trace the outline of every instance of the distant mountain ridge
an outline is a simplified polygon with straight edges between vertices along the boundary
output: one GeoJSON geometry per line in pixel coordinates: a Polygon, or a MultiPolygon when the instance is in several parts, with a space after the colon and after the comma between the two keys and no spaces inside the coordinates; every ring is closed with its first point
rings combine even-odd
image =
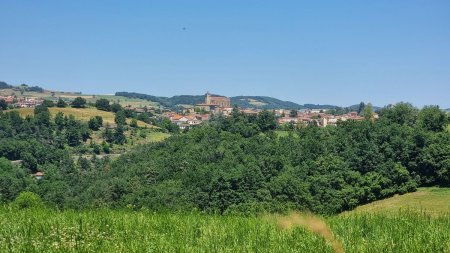
{"type": "MultiPolygon", "coordinates": [[[[317,104],[302,104],[304,105],[289,101],[285,101],[275,98],[267,96],[236,96],[230,98],[232,105],[236,105],[242,108],[265,109],[286,109],[290,110],[295,109],[295,110],[308,109],[333,109],[337,110],[344,109],[347,111],[357,111],[360,105],[358,104],[347,107],[342,107],[334,105],[324,104],[325,105],[317,104]]],[[[204,102],[205,96],[203,95],[178,95],[170,97],[157,96],[133,92],[116,92],[114,95],[131,98],[138,98],[157,103],[164,107],[174,109],[183,105],[196,105],[204,102]]],[[[29,86],[24,84],[17,86],[11,85],[0,80],[0,89],[13,89],[38,92],[51,92],[38,86],[29,86]]],[[[377,111],[380,107],[373,106],[374,110],[377,111]]],[[[450,108],[445,110],[450,112],[450,108]]]]}
{"type": "MultiPolygon", "coordinates": [[[[280,100],[272,97],[264,96],[237,96],[233,97],[230,97],[232,105],[236,105],[242,108],[267,109],[297,109],[295,110],[304,109],[337,109],[342,107],[331,105],[309,104],[301,105],[293,102],[280,100]]],[[[204,101],[204,95],[181,95],[170,97],[166,97],[156,96],[145,94],[133,92],[116,92],[115,95],[120,96],[131,98],[138,98],[147,100],[158,103],[165,107],[176,107],[180,105],[193,105],[205,102],[204,101]]]]}

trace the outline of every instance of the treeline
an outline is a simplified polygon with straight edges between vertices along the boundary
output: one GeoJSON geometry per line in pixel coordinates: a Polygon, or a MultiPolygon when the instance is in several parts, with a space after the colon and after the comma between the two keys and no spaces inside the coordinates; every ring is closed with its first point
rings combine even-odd
{"type": "Polygon", "coordinates": [[[0,81],[0,89],[8,89],[13,88],[13,86],[8,84],[9,83],[3,82],[5,81],[0,81]]]}
{"type": "Polygon", "coordinates": [[[235,110],[230,118],[216,117],[208,124],[174,136],[163,142],[139,147],[113,162],[95,159],[81,163],[46,164],[40,167],[46,172],[44,179],[28,182],[20,181],[21,176],[16,176],[25,189],[35,191],[49,204],[64,208],[120,207],[146,208],[157,210],[198,210],[217,213],[234,213],[277,212],[291,209],[311,211],[324,214],[336,213],[354,208],[359,205],[398,194],[414,191],[417,187],[431,185],[450,186],[450,134],[447,129],[448,116],[437,107],[431,106],[418,110],[409,104],[402,103],[382,110],[378,121],[340,122],[337,127],[320,128],[314,125],[299,128],[289,131],[287,136],[277,135],[276,118],[272,113],[265,111],[257,116],[247,116],[235,110]]]}
{"type": "Polygon", "coordinates": [[[39,166],[47,164],[54,164],[59,162],[62,158],[66,159],[71,149],[71,153],[89,153],[100,154],[101,152],[108,153],[113,144],[122,144],[126,142],[125,129],[125,116],[116,115],[116,126],[114,127],[103,123],[103,118],[99,116],[92,117],[87,123],[76,119],[73,115],[65,115],[61,112],[57,113],[55,117],[51,117],[48,107],[42,105],[35,108],[33,116],[21,117],[18,111],[14,110],[6,112],[0,111],[0,157],[4,157],[10,160],[21,160],[23,167],[33,173],[37,171],[39,166]],[[104,142],[96,144],[92,139],[92,134],[96,132],[103,138],[104,142]]]}
{"type": "Polygon", "coordinates": [[[200,95],[182,95],[170,97],[161,97],[144,94],[132,92],[116,92],[115,95],[117,96],[121,96],[131,98],[137,98],[155,102],[163,106],[168,108],[177,109],[177,106],[181,104],[189,104],[193,105],[201,103],[205,102],[204,101],[204,96],[200,95]]]}
{"type": "Polygon", "coordinates": [[[96,100],[95,105],[98,110],[109,111],[113,112],[122,119],[128,118],[132,119],[131,126],[137,126],[137,120],[156,126],[170,133],[177,133],[180,131],[179,127],[168,119],[163,117],[154,117],[155,115],[153,113],[146,111],[137,114],[134,110],[128,109],[124,109],[120,104],[114,103],[111,104],[109,100],[103,98],[96,100]]]}
{"type": "Polygon", "coordinates": [[[26,84],[22,84],[19,86],[14,86],[7,83],[3,81],[0,81],[0,89],[14,89],[22,91],[37,92],[41,93],[45,91],[44,90],[42,87],[38,86],[29,86],[26,84]]]}

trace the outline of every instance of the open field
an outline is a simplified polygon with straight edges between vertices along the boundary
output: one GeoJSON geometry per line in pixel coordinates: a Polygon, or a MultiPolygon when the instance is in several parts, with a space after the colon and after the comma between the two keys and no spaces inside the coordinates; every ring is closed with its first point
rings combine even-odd
{"type": "Polygon", "coordinates": [[[95,102],[95,100],[102,98],[108,99],[109,100],[114,103],[118,103],[122,105],[122,106],[143,107],[145,106],[150,107],[158,107],[158,103],[136,98],[129,98],[121,96],[109,95],[96,95],[95,98],[89,99],[86,100],[90,102],[95,102]]]}
{"type": "Polygon", "coordinates": [[[253,105],[260,107],[264,106],[265,104],[266,106],[266,103],[253,99],[247,99],[250,104],[253,105]]]}
{"type": "Polygon", "coordinates": [[[435,216],[450,213],[450,188],[442,188],[433,187],[429,188],[419,188],[416,192],[399,195],[382,200],[377,201],[364,205],[358,207],[354,210],[347,213],[388,213],[397,212],[402,210],[406,210],[418,212],[423,212],[435,216]]]}
{"type": "MultiPolygon", "coordinates": [[[[115,117],[114,113],[98,110],[95,108],[73,108],[69,107],[63,108],[53,107],[49,109],[50,113],[53,118],[58,112],[62,112],[65,115],[72,115],[79,120],[86,121],[86,122],[91,118],[95,116],[102,116],[104,124],[108,123],[111,125],[115,125],[114,119],[115,117]]],[[[12,109],[19,112],[22,117],[34,114],[34,108],[22,108],[18,109],[12,109]]],[[[153,128],[156,127],[141,121],[138,121],[138,126],[141,127],[153,128]]],[[[128,118],[127,121],[129,123],[132,121],[128,118]]]]}
{"type": "MultiPolygon", "coordinates": [[[[108,210],[86,211],[55,211],[40,209],[33,209],[17,211],[8,207],[0,207],[0,252],[284,252],[333,252],[330,244],[321,236],[301,227],[290,229],[284,229],[265,217],[248,217],[205,215],[199,214],[155,213],[147,211],[114,211],[108,210]]],[[[349,216],[334,216],[325,219],[337,241],[342,244],[345,252],[450,252],[450,215],[433,218],[424,214],[403,213],[394,215],[372,214],[361,214],[349,216]]]]}
{"type": "Polygon", "coordinates": [[[89,102],[94,103],[97,99],[104,98],[108,99],[113,103],[118,103],[123,106],[142,107],[146,106],[149,107],[157,107],[158,103],[153,102],[146,100],[135,98],[129,98],[121,96],[109,95],[97,95],[81,94],[73,92],[62,92],[56,91],[54,92],[50,91],[46,91],[42,93],[36,92],[25,92],[21,95],[20,91],[16,91],[12,89],[0,89],[0,95],[5,96],[14,95],[18,97],[18,98],[23,97],[32,97],[53,100],[51,99],[61,98],[65,100],[72,100],[77,97],[81,97],[85,98],[89,102]]]}

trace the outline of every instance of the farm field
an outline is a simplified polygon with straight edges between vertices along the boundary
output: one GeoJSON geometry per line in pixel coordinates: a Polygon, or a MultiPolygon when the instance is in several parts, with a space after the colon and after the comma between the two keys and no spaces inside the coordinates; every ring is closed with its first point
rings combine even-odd
{"type": "Polygon", "coordinates": [[[432,187],[428,188],[419,188],[416,192],[399,195],[382,200],[377,201],[364,205],[358,207],[354,210],[350,212],[346,212],[345,214],[352,213],[390,213],[402,211],[410,211],[426,213],[435,216],[437,216],[450,213],[450,188],[443,188],[432,187]]]}
{"type": "MultiPolygon", "coordinates": [[[[73,108],[69,107],[63,108],[53,107],[49,109],[50,113],[53,118],[58,112],[62,112],[65,115],[72,115],[76,118],[83,121],[88,121],[91,117],[98,116],[102,116],[104,124],[108,123],[111,125],[115,125],[114,119],[115,117],[114,113],[100,110],[98,110],[95,108],[73,108]]],[[[19,114],[23,117],[34,114],[34,108],[21,108],[19,109],[12,109],[19,112],[19,114]]],[[[154,128],[156,127],[141,121],[138,121],[138,126],[141,127],[154,128]]],[[[127,119],[127,122],[130,123],[132,119],[127,119]]]]}
{"type": "Polygon", "coordinates": [[[0,89],[0,95],[7,96],[14,95],[20,98],[23,97],[32,97],[44,99],[50,99],[61,98],[65,100],[72,100],[77,97],[81,97],[85,98],[89,102],[94,103],[97,99],[104,98],[109,100],[114,103],[118,103],[122,105],[122,106],[126,106],[130,105],[133,107],[145,107],[143,106],[152,107],[157,107],[158,103],[153,102],[146,100],[135,98],[129,98],[121,96],[109,95],[95,95],[83,94],[72,92],[46,91],[42,93],[38,92],[30,92],[26,91],[22,94],[18,91],[11,89],[0,89]]]}
{"type": "MultiPolygon", "coordinates": [[[[249,217],[170,213],[154,213],[146,210],[136,211],[126,210],[116,211],[108,210],[86,211],[57,211],[42,209],[27,209],[18,211],[8,207],[0,207],[0,252],[333,252],[332,245],[321,236],[301,227],[286,229],[279,226],[273,217],[249,217]]],[[[405,212],[396,214],[356,214],[348,216],[332,216],[325,219],[335,238],[335,243],[341,244],[345,252],[450,252],[450,215],[432,217],[426,214],[405,212]]],[[[326,232],[319,231],[327,236],[326,232]]]]}

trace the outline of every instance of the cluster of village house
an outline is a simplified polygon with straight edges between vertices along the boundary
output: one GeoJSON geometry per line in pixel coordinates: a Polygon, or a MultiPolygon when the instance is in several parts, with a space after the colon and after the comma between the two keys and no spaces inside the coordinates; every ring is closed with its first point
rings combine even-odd
{"type": "MultiPolygon", "coordinates": [[[[195,109],[186,109],[181,113],[170,111],[163,112],[161,116],[169,119],[172,123],[176,124],[182,129],[202,124],[203,122],[207,122],[212,114],[220,114],[226,117],[232,114],[233,108],[231,104],[230,98],[223,96],[215,95],[208,93],[205,94],[205,102],[195,105],[195,109]]],[[[325,127],[329,125],[336,125],[338,121],[342,121],[353,120],[357,121],[365,119],[363,117],[359,116],[357,112],[352,112],[342,115],[334,115],[328,114],[318,109],[311,109],[299,110],[296,116],[292,117],[290,114],[290,110],[282,109],[277,109],[273,111],[277,117],[278,123],[283,124],[287,123],[302,124],[315,124],[321,127],[325,127]]],[[[16,98],[12,96],[4,97],[0,96],[0,100],[5,100],[6,102],[14,107],[24,108],[25,107],[34,107],[41,104],[43,100],[36,98],[29,97],[21,98],[16,98]]],[[[244,113],[256,115],[262,111],[261,109],[246,109],[240,108],[239,110],[244,113]]],[[[134,110],[139,113],[141,112],[148,111],[141,108],[128,108],[134,110]]],[[[377,119],[378,115],[374,113],[373,118],[377,119]]]]}
{"type": "MultiPolygon", "coordinates": [[[[201,114],[187,109],[182,115],[174,112],[166,112],[162,115],[168,118],[182,129],[192,126],[198,125],[209,120],[210,115],[211,114],[221,114],[225,116],[230,116],[233,109],[231,106],[230,98],[206,93],[205,98],[205,103],[197,104],[196,107],[204,112],[209,112],[210,114],[201,114]]],[[[353,120],[357,121],[365,119],[363,117],[359,116],[357,112],[352,112],[342,115],[337,115],[337,116],[325,113],[323,110],[313,109],[299,110],[296,116],[292,117],[290,114],[290,110],[281,109],[273,110],[273,111],[277,117],[280,124],[291,123],[308,125],[306,124],[315,124],[321,127],[325,127],[329,125],[336,125],[338,121],[342,121],[353,120]]],[[[257,109],[242,109],[241,107],[240,111],[246,114],[252,114],[256,115],[263,110],[257,109]]],[[[378,116],[375,112],[372,117],[377,120],[378,116]]]]}
{"type": "Polygon", "coordinates": [[[7,104],[11,105],[14,107],[19,108],[23,108],[34,107],[39,105],[42,104],[43,100],[38,98],[30,97],[16,98],[13,96],[0,96],[0,100],[4,100],[7,104]]]}

